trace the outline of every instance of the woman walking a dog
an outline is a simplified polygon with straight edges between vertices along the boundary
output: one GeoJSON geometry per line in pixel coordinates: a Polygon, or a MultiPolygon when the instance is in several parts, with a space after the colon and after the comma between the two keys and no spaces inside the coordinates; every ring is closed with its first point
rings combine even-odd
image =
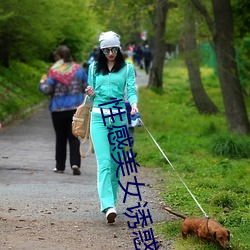
{"type": "Polygon", "coordinates": [[[126,88],[128,99],[131,105],[131,115],[135,115],[138,111],[137,104],[137,97],[135,81],[135,71],[133,65],[125,62],[124,58],[121,52],[120,37],[116,32],[109,31],[100,34],[99,38],[100,46],[100,52],[97,60],[89,66],[88,81],[89,86],[86,88],[86,92],[93,101],[93,106],[91,118],[90,132],[94,147],[97,163],[98,170],[97,177],[97,185],[101,206],[101,211],[106,214],[107,222],[113,223],[117,215],[115,206],[117,198],[119,174],[116,178],[118,164],[111,155],[116,156],[124,150],[118,147],[118,142],[113,137],[109,136],[111,130],[107,128],[112,126],[112,135],[118,134],[122,126],[128,126],[124,96],[124,92],[126,88]],[[120,111],[121,115],[117,115],[120,111]]]}

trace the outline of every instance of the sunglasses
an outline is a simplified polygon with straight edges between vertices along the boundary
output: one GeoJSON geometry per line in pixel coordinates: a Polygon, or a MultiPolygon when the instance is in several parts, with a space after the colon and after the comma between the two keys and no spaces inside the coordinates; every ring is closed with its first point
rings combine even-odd
{"type": "Polygon", "coordinates": [[[117,54],[118,50],[118,47],[114,47],[110,49],[106,48],[102,49],[104,55],[109,55],[109,54],[111,50],[112,54],[117,54]]]}

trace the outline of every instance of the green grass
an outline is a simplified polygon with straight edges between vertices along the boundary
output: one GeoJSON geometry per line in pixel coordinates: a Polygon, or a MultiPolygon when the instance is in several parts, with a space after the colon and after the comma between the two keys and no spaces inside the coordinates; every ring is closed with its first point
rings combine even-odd
{"type": "Polygon", "coordinates": [[[37,61],[33,62],[29,65],[19,62],[12,62],[9,69],[3,68],[5,67],[0,67],[0,122],[4,122],[8,116],[12,115],[16,118],[20,117],[21,111],[33,107],[40,102],[46,98],[41,94],[38,89],[38,85],[42,74],[46,73],[48,69],[48,65],[42,62],[37,61]]]}
{"type": "MultiPolygon", "coordinates": [[[[181,60],[173,60],[168,63],[164,70],[164,92],[160,94],[151,90],[143,88],[139,90],[140,99],[139,108],[143,122],[152,134],[174,167],[174,171],[155,145],[143,126],[135,129],[135,145],[134,152],[137,152],[137,162],[142,166],[158,168],[163,181],[155,187],[160,191],[162,200],[173,209],[181,211],[190,217],[204,216],[178,177],[182,178],[203,208],[211,218],[217,220],[230,230],[232,250],[245,250],[250,249],[250,220],[249,207],[250,199],[249,195],[250,181],[249,175],[250,169],[249,149],[250,138],[228,134],[223,105],[218,79],[210,68],[202,68],[201,72],[204,86],[209,95],[221,111],[216,115],[200,115],[195,106],[189,86],[186,68],[181,60]]],[[[17,62],[13,62],[8,70],[0,67],[0,123],[10,115],[17,116],[22,110],[33,106],[46,98],[38,91],[38,84],[41,77],[48,69],[48,65],[41,62],[33,62],[31,66],[17,62]]],[[[208,243],[201,247],[199,241],[193,237],[184,242],[179,236],[181,220],[178,219],[172,222],[161,223],[155,229],[155,233],[163,234],[166,239],[174,239],[175,249],[180,250],[200,249],[209,250],[218,249],[213,243],[208,243]]],[[[246,105],[250,114],[250,98],[246,98],[246,105]]]]}
{"type": "MultiPolygon", "coordinates": [[[[144,127],[136,128],[135,135],[135,145],[134,152],[137,152],[137,162],[143,166],[158,168],[163,180],[163,184],[158,184],[156,188],[160,190],[161,196],[165,204],[171,206],[173,210],[181,211],[191,217],[202,217],[203,214],[182,183],[180,177],[184,181],[208,215],[221,223],[230,230],[232,249],[236,250],[250,249],[250,218],[249,209],[250,199],[249,195],[250,149],[250,137],[244,136],[231,135],[227,131],[226,119],[224,115],[224,109],[218,79],[210,68],[201,68],[203,83],[208,94],[221,112],[216,115],[203,115],[198,112],[193,102],[186,69],[182,61],[174,59],[164,69],[164,92],[160,94],[144,87],[139,90],[140,101],[139,106],[142,120],[174,167],[174,171],[158,149],[144,127]]],[[[175,239],[175,248],[179,250],[183,249],[220,249],[215,244],[211,243],[206,244],[201,248],[199,241],[191,237],[191,241],[185,242],[179,237],[181,220],[177,219],[173,222],[163,223],[156,227],[156,232],[164,235],[166,239],[175,239]]],[[[250,104],[249,97],[246,101],[249,113],[250,104]]]]}

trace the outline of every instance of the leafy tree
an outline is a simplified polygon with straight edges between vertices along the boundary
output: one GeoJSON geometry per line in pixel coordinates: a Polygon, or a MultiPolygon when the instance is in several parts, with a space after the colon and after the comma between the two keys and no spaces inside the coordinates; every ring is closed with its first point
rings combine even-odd
{"type": "Polygon", "coordinates": [[[112,0],[108,1],[104,0],[94,0],[92,5],[97,16],[98,23],[102,24],[102,31],[111,30],[116,32],[121,35],[122,46],[124,47],[131,42],[134,42],[138,44],[141,43],[140,32],[146,29],[150,37],[153,34],[152,29],[152,23],[154,12],[154,0],[143,0],[139,1],[129,0],[112,0]]]}
{"type": "Polygon", "coordinates": [[[184,6],[183,1],[186,2],[186,0],[180,0],[176,2],[178,4],[176,8],[171,8],[171,9],[168,13],[166,23],[166,28],[165,32],[164,37],[165,42],[169,44],[178,44],[183,40],[184,30],[184,19],[185,19],[184,15],[183,6],[184,6]]]}
{"type": "Polygon", "coordinates": [[[244,88],[245,94],[250,95],[250,81],[249,83],[250,75],[250,20],[250,13],[247,11],[250,7],[250,1],[246,0],[233,0],[232,2],[232,6],[234,18],[234,27],[236,39],[236,45],[238,54],[237,55],[238,67],[240,76],[241,84],[244,88]]]}
{"type": "Polygon", "coordinates": [[[37,7],[34,11],[34,2],[29,0],[25,1],[26,2],[11,0],[4,0],[0,3],[3,13],[13,13],[8,18],[0,22],[0,51],[4,54],[1,61],[4,66],[8,67],[10,59],[14,58],[19,60],[26,61],[36,55],[38,50],[43,51],[45,46],[50,47],[54,42],[57,30],[54,30],[53,36],[48,32],[49,22],[46,26],[47,19],[44,19],[45,13],[49,15],[45,10],[50,8],[44,5],[41,1],[37,1],[36,6],[37,7]]]}
{"type": "Polygon", "coordinates": [[[230,0],[211,0],[212,4],[214,17],[211,16],[203,3],[199,0],[191,0],[194,5],[197,9],[204,17],[212,35],[214,44],[218,68],[218,72],[221,86],[227,122],[229,132],[230,131],[239,134],[250,134],[250,126],[249,122],[242,89],[240,83],[236,61],[236,56],[234,44],[233,19],[232,6],[231,8],[230,0]]]}
{"type": "Polygon", "coordinates": [[[198,109],[200,113],[207,113],[209,114],[218,112],[218,109],[208,96],[202,83],[200,72],[200,57],[199,53],[197,49],[196,38],[196,23],[195,25],[196,18],[194,8],[189,1],[185,6],[185,21],[184,36],[185,44],[184,48],[186,57],[186,62],[188,71],[189,79],[191,90],[195,104],[198,109]]]}
{"type": "Polygon", "coordinates": [[[236,38],[241,38],[241,39],[245,37],[250,36],[250,14],[248,10],[250,9],[250,1],[246,0],[232,0],[232,9],[234,18],[235,30],[235,34],[236,38]]]}
{"type": "Polygon", "coordinates": [[[162,79],[163,73],[163,68],[165,59],[166,47],[166,43],[164,39],[165,32],[166,28],[166,25],[167,15],[170,8],[177,7],[176,3],[172,2],[170,2],[167,0],[157,0],[156,3],[155,27],[154,44],[153,42],[154,54],[152,65],[150,72],[148,87],[156,87],[160,89],[162,89],[163,83],[162,79]]]}
{"type": "Polygon", "coordinates": [[[8,68],[11,59],[17,59],[26,62],[36,59],[48,60],[51,54],[58,45],[64,43],[72,49],[73,56],[81,59],[83,55],[83,51],[89,48],[94,39],[95,21],[90,15],[92,11],[87,11],[88,1],[82,0],[70,2],[66,2],[62,0],[53,1],[43,0],[32,1],[32,0],[19,1],[15,0],[2,0],[0,3],[0,10],[2,13],[2,17],[0,20],[0,63],[8,68]]]}

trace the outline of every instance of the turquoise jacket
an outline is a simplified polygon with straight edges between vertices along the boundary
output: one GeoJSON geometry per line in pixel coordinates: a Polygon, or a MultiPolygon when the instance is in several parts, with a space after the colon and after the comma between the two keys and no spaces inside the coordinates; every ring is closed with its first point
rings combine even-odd
{"type": "MultiPolygon", "coordinates": [[[[135,73],[134,66],[127,62],[126,65],[117,72],[111,72],[107,75],[97,74],[95,72],[95,61],[89,66],[88,77],[88,84],[95,89],[95,97],[90,97],[93,101],[93,107],[100,107],[97,105],[102,105],[105,103],[110,102],[112,98],[123,99],[119,102],[118,106],[124,109],[126,108],[125,106],[124,93],[126,92],[130,104],[137,103],[138,101],[136,87],[135,73]]],[[[101,106],[101,108],[112,108],[113,104],[106,104],[108,105],[101,106]]]]}

